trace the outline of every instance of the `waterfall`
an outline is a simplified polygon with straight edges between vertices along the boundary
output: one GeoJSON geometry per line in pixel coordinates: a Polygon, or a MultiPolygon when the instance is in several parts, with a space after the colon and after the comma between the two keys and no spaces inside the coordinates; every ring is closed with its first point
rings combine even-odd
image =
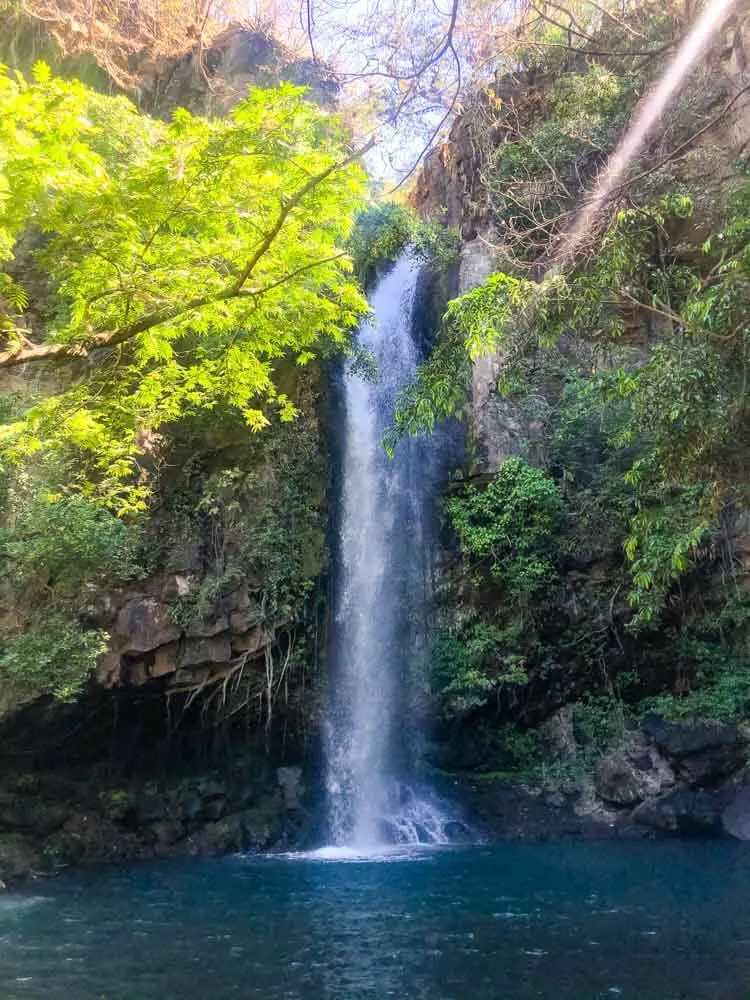
{"type": "Polygon", "coordinates": [[[369,381],[351,372],[345,375],[343,389],[343,445],[339,543],[335,569],[336,582],[334,635],[327,732],[327,786],[332,843],[364,851],[392,843],[442,842],[451,819],[435,796],[414,786],[412,774],[420,737],[418,704],[420,652],[424,645],[424,621],[429,599],[430,561],[430,502],[433,490],[436,440],[402,440],[392,460],[383,452],[382,437],[393,418],[394,403],[400,387],[413,378],[420,356],[412,331],[419,270],[407,254],[379,282],[370,299],[373,318],[362,325],[359,341],[374,355],[378,366],[377,379],[369,381]]]}

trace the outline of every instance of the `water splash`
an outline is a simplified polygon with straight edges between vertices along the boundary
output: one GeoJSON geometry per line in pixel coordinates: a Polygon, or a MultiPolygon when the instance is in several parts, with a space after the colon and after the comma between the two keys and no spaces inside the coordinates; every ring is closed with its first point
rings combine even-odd
{"type": "Polygon", "coordinates": [[[558,263],[570,261],[589,233],[602,206],[621,180],[627,167],[638,154],[657,122],[676,94],[685,77],[708,47],[716,33],[726,21],[737,0],[709,0],[706,6],[656,85],[642,100],[636,110],[634,118],[623,139],[611,157],[596,187],[578,217],[574,226],[563,240],[558,256],[558,263]]]}
{"type": "Polygon", "coordinates": [[[342,488],[332,680],[328,709],[327,754],[327,786],[332,845],[369,853],[392,843],[431,843],[447,839],[449,813],[434,797],[421,795],[400,779],[413,764],[419,733],[415,704],[419,681],[419,653],[424,641],[424,615],[429,602],[430,558],[429,503],[432,491],[435,441],[402,440],[394,460],[387,458],[382,446],[383,434],[391,422],[397,391],[414,376],[420,353],[412,335],[418,268],[407,255],[381,280],[371,297],[372,320],[364,324],[359,339],[378,361],[378,378],[370,382],[350,373],[344,380],[342,488]]]}

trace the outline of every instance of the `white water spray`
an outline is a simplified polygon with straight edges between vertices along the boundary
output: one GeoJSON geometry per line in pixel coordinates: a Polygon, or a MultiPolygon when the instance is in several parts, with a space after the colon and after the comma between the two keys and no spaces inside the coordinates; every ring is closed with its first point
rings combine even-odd
{"type": "Polygon", "coordinates": [[[327,786],[332,844],[359,852],[375,852],[392,843],[443,843],[450,818],[435,797],[414,788],[409,778],[418,732],[414,709],[418,653],[424,639],[423,620],[429,596],[429,503],[436,441],[402,440],[393,459],[386,457],[381,440],[393,417],[393,407],[399,389],[413,377],[419,358],[412,330],[418,269],[406,256],[380,281],[370,299],[374,318],[363,326],[359,338],[378,360],[378,380],[371,383],[352,373],[345,376],[340,547],[337,557],[337,586],[332,678],[328,710],[327,755],[327,786]]]}

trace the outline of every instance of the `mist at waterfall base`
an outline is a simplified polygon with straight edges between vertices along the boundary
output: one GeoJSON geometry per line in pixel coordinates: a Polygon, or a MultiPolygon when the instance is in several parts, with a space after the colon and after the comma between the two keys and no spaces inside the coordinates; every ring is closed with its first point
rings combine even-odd
{"type": "Polygon", "coordinates": [[[507,844],[492,849],[476,846],[421,853],[408,861],[334,863],[272,856],[162,863],[75,873],[0,897],[0,996],[5,1000],[386,1000],[722,1000],[750,999],[750,848],[738,842],[622,842],[507,844]]]}
{"type": "Polygon", "coordinates": [[[386,455],[381,441],[393,418],[398,391],[413,378],[421,355],[414,328],[419,269],[407,254],[380,278],[370,298],[372,318],[361,327],[359,341],[377,363],[377,376],[368,379],[349,371],[342,383],[339,523],[334,557],[335,605],[326,733],[330,857],[339,849],[366,854],[394,844],[440,844],[460,834],[463,829],[447,807],[414,778],[422,734],[419,691],[423,690],[424,654],[431,591],[433,499],[440,471],[442,444],[440,436],[401,440],[392,459],[386,455]]]}

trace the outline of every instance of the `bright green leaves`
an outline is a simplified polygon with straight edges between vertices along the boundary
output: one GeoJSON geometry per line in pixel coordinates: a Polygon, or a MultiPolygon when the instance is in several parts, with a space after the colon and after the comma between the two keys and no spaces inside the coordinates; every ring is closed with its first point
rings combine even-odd
{"type": "Polygon", "coordinates": [[[629,603],[638,612],[631,624],[632,629],[652,622],[663,608],[672,587],[697,559],[701,545],[708,541],[715,529],[715,519],[712,504],[712,492],[709,487],[700,484],[693,487],[674,490],[671,495],[661,497],[658,504],[643,509],[632,518],[629,533],[624,546],[629,565],[631,584],[629,603]]]}
{"type": "Polygon", "coordinates": [[[45,603],[54,605],[78,594],[83,585],[135,578],[142,572],[136,557],[137,533],[102,507],[76,495],[32,497],[18,513],[11,527],[0,533],[0,559],[6,563],[4,577],[26,596],[43,593],[45,603]]]}
{"type": "Polygon", "coordinates": [[[398,397],[393,426],[386,437],[386,449],[392,453],[398,440],[406,434],[415,435],[425,430],[431,431],[437,422],[458,415],[466,398],[472,363],[479,355],[489,353],[508,343],[511,328],[520,333],[524,320],[524,311],[535,296],[537,287],[534,283],[499,273],[490,277],[485,284],[451,301],[448,306],[436,345],[431,355],[419,368],[414,382],[404,388],[398,397]]]}
{"type": "MultiPolygon", "coordinates": [[[[545,420],[553,430],[552,459],[555,474],[603,539],[625,551],[635,628],[653,622],[668,605],[675,583],[696,565],[723,506],[748,502],[742,453],[748,405],[750,335],[746,305],[750,291],[750,228],[745,201],[737,198],[726,226],[704,246],[704,259],[670,250],[670,236],[693,211],[692,199],[682,192],[664,196],[645,207],[622,210],[590,259],[565,274],[551,274],[538,283],[502,273],[450,303],[436,348],[399,400],[393,437],[432,428],[437,420],[460,413],[469,386],[472,361],[485,352],[498,352],[503,368],[498,390],[513,395],[516,406],[548,389],[527,383],[529,372],[552,364],[567,336],[586,346],[577,378],[570,379],[575,363],[550,377],[569,382],[560,399],[546,398],[545,420]]],[[[529,586],[533,590],[534,567],[529,564],[529,586]]],[[[472,543],[481,547],[482,537],[475,531],[472,543]]]]}
{"type": "MultiPolygon", "coordinates": [[[[286,84],[272,91],[251,91],[225,121],[206,121],[179,110],[168,125],[141,116],[126,100],[100,97],[81,85],[53,80],[41,69],[33,83],[0,78],[0,247],[7,260],[21,232],[42,232],[34,262],[51,278],[55,299],[30,303],[43,319],[33,331],[33,340],[80,346],[89,359],[78,363],[79,385],[45,400],[4,433],[0,446],[11,461],[44,450],[70,453],[90,490],[124,512],[130,487],[137,493],[138,457],[159,428],[187,411],[224,405],[245,414],[251,430],[263,427],[275,409],[292,417],[288,402],[277,398],[273,366],[284,357],[310,358],[323,343],[346,343],[366,305],[352,276],[344,245],[364,192],[364,179],[339,120],[304,98],[302,89],[286,84]]],[[[27,297],[24,278],[32,263],[25,258],[16,264],[13,284],[3,275],[5,298],[17,311],[5,317],[8,350],[23,352],[26,341],[16,332],[27,297]]]]}
{"type": "Polygon", "coordinates": [[[503,343],[507,336],[510,322],[523,323],[522,311],[532,298],[535,287],[532,282],[515,278],[503,273],[495,273],[484,284],[452,301],[446,312],[446,322],[459,331],[463,339],[463,345],[472,360],[481,354],[491,352],[503,343]]]}

